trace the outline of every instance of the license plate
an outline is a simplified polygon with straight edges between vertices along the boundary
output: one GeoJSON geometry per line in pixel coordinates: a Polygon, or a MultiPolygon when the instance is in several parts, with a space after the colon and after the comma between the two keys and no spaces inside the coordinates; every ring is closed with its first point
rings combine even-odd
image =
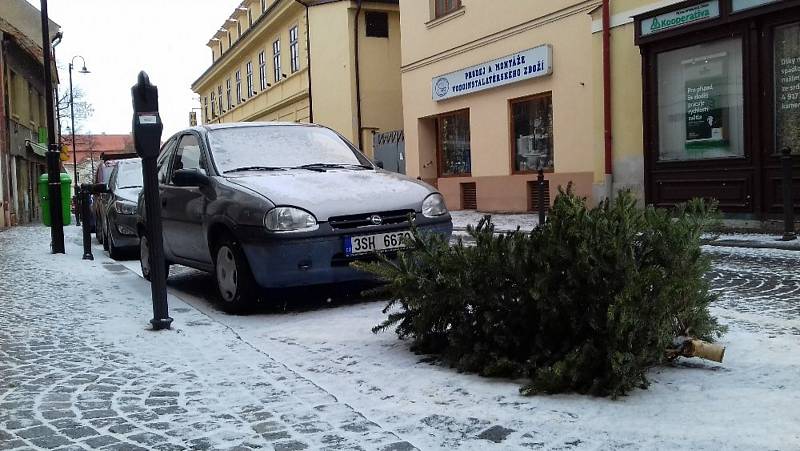
{"type": "Polygon", "coordinates": [[[397,231],[399,232],[382,233],[378,234],[355,236],[347,236],[344,241],[345,245],[345,254],[348,256],[385,251],[403,249],[407,247],[404,241],[411,238],[412,235],[410,231],[397,231]]]}

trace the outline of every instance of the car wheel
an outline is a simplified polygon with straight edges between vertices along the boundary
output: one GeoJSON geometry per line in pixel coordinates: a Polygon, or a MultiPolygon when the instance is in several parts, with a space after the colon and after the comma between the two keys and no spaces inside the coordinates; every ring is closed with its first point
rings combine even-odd
{"type": "Polygon", "coordinates": [[[95,233],[97,241],[100,245],[104,243],[103,234],[103,230],[102,225],[98,222],[96,222],[95,229],[95,233]]]}
{"type": "Polygon", "coordinates": [[[108,228],[104,225],[102,229],[103,229],[103,238],[102,242],[103,248],[105,251],[109,251],[109,235],[107,229],[108,228]]]}
{"type": "Polygon", "coordinates": [[[112,232],[107,233],[107,238],[108,244],[107,242],[109,257],[115,260],[120,260],[123,258],[121,250],[114,244],[112,232]]]}
{"type": "Polygon", "coordinates": [[[233,313],[244,313],[255,303],[257,296],[257,287],[245,256],[239,244],[236,240],[226,236],[217,243],[214,253],[214,271],[215,279],[224,310],[233,313]]]}
{"type": "MultiPolygon", "coordinates": [[[[140,237],[139,251],[139,255],[141,270],[144,279],[151,281],[151,268],[149,254],[149,243],[145,234],[140,237]]],[[[165,279],[167,279],[169,275],[169,271],[170,265],[165,260],[165,279]]]]}

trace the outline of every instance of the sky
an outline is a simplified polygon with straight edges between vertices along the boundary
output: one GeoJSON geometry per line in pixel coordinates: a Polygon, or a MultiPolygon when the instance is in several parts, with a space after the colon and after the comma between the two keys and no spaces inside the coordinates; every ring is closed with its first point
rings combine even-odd
{"type": "MultiPolygon", "coordinates": [[[[60,80],[59,93],[65,93],[69,89],[67,65],[74,55],[84,56],[89,74],[77,73],[83,63],[76,57],[73,72],[73,86],[79,86],[86,92],[88,101],[94,108],[94,115],[77,128],[80,133],[128,134],[131,130],[132,111],[130,87],[135,84],[139,71],[145,70],[159,90],[159,105],[164,128],[163,139],[180,130],[189,126],[189,113],[192,108],[199,108],[199,101],[191,90],[191,84],[211,65],[211,50],[205,45],[242,0],[48,0],[49,17],[61,26],[64,40],[55,48],[59,69],[60,80]]],[[[27,0],[39,9],[41,0],[27,0]]]]}

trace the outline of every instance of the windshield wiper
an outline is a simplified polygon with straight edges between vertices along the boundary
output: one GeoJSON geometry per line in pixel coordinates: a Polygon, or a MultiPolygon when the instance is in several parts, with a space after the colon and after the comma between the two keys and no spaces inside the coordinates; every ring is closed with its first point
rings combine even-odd
{"type": "Polygon", "coordinates": [[[336,169],[358,168],[369,169],[373,169],[372,167],[367,165],[351,164],[320,163],[313,163],[294,167],[294,169],[308,169],[313,170],[336,169]]]}
{"type": "Polygon", "coordinates": [[[280,167],[258,166],[250,166],[248,167],[244,167],[236,168],[224,171],[224,173],[242,172],[251,171],[282,171],[286,169],[280,167]]]}

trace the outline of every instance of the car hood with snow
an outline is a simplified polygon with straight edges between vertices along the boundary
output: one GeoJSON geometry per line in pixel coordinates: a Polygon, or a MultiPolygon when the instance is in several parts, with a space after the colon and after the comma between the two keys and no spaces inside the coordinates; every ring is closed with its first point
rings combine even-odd
{"type": "Polygon", "coordinates": [[[265,172],[227,176],[228,181],[249,189],[264,196],[277,206],[295,206],[309,211],[320,221],[327,221],[329,217],[353,214],[400,210],[408,210],[420,211],[423,200],[436,191],[425,183],[402,175],[381,170],[337,169],[329,169],[322,171],[299,169],[291,169],[285,171],[265,172]]]}

